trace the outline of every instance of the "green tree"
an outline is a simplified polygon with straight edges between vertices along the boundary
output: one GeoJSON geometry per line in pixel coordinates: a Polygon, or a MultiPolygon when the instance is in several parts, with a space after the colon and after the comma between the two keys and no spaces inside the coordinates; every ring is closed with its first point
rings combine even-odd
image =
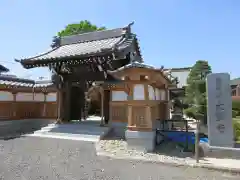
{"type": "Polygon", "coordinates": [[[69,24],[65,27],[66,28],[62,30],[57,33],[57,36],[60,37],[66,36],[79,34],[89,32],[104,30],[107,28],[103,27],[98,27],[90,22],[91,21],[84,20],[82,21],[78,22],[80,23],[69,24]]]}
{"type": "Polygon", "coordinates": [[[98,27],[90,22],[91,21],[84,20],[82,21],[78,22],[80,23],[69,24],[62,30],[57,33],[57,36],[54,36],[52,42],[51,47],[54,48],[58,47],[60,43],[60,39],[59,38],[61,37],[73,35],[84,33],[103,30],[107,29],[104,27],[98,27]]]}
{"type": "Polygon", "coordinates": [[[207,104],[206,97],[206,75],[210,73],[211,73],[211,68],[208,63],[207,61],[202,60],[198,60],[192,68],[192,69],[187,79],[187,86],[185,90],[185,98],[184,100],[186,105],[187,103],[188,107],[188,108],[184,110],[185,114],[191,118],[200,119],[202,123],[206,124],[207,113],[207,109],[206,102],[207,104]]]}

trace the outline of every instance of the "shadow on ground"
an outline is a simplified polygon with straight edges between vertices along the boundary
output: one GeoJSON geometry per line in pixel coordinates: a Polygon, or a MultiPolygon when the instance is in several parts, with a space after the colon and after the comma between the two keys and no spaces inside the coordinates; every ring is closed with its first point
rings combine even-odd
{"type": "Polygon", "coordinates": [[[100,121],[98,120],[87,120],[83,121],[77,121],[71,122],[67,124],[60,124],[48,127],[44,127],[47,128],[49,133],[64,133],[75,135],[81,134],[93,136],[100,136],[106,132],[107,130],[108,132],[109,127],[104,127],[100,126],[100,121]]]}

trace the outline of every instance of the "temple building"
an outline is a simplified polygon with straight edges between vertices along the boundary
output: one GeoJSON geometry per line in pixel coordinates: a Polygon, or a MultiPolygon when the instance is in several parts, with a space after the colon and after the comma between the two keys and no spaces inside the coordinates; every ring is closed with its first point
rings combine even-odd
{"type": "Polygon", "coordinates": [[[100,95],[101,116],[102,118],[101,125],[110,126],[118,135],[126,137],[129,146],[140,147],[148,151],[154,150],[156,129],[160,121],[171,119],[171,113],[172,99],[177,98],[183,95],[189,68],[179,69],[172,69],[156,68],[145,63],[142,58],[138,41],[137,36],[132,30],[132,23],[125,27],[107,30],[91,32],[63,37],[55,37],[50,51],[31,57],[15,60],[27,69],[41,67],[48,67],[52,73],[52,77],[51,81],[36,81],[14,77],[0,76],[0,115],[2,119],[18,119],[27,118],[31,119],[44,118],[49,118],[56,119],[58,123],[68,123],[73,120],[79,120],[86,119],[89,105],[90,90],[96,88],[100,95]]]}
{"type": "MultiPolygon", "coordinates": [[[[142,59],[136,35],[131,30],[131,23],[128,26],[110,30],[98,31],[63,37],[54,39],[53,49],[40,55],[28,58],[17,60],[16,61],[21,63],[23,67],[27,69],[37,67],[49,67],[53,73],[52,80],[55,86],[58,90],[58,118],[59,122],[68,121],[72,119],[82,119],[84,108],[87,104],[86,97],[86,93],[90,86],[92,86],[92,82],[97,82],[115,81],[113,77],[107,71],[112,71],[132,62],[142,62],[142,59]]],[[[105,119],[105,123],[107,123],[109,118],[108,111],[110,94],[108,90],[104,90],[102,96],[104,96],[105,103],[104,101],[105,110],[104,115],[105,119]]]]}

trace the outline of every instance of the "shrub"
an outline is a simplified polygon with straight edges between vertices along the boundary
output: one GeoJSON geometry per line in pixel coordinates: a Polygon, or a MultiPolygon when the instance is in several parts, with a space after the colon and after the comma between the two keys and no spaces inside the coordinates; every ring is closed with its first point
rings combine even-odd
{"type": "Polygon", "coordinates": [[[233,100],[232,103],[232,110],[236,111],[236,116],[240,116],[240,101],[238,100],[233,100]]]}
{"type": "Polygon", "coordinates": [[[194,109],[190,108],[186,109],[184,109],[184,113],[187,117],[191,118],[196,119],[195,114],[195,113],[194,109]]]}
{"type": "Polygon", "coordinates": [[[240,101],[238,100],[233,100],[232,103],[232,108],[235,109],[239,109],[240,111],[240,101]]]}
{"type": "Polygon", "coordinates": [[[236,118],[236,117],[238,114],[238,112],[234,110],[232,110],[232,118],[236,118]]]}
{"type": "Polygon", "coordinates": [[[235,139],[239,139],[240,141],[240,122],[239,122],[235,120],[233,120],[233,124],[234,136],[235,139]]]}

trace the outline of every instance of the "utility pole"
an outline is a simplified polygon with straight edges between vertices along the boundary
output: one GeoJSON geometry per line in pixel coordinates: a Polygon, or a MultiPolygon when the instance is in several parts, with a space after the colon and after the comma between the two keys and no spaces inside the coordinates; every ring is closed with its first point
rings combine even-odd
{"type": "Polygon", "coordinates": [[[195,155],[196,163],[199,163],[199,137],[200,125],[200,121],[198,117],[197,120],[195,135],[195,155]]]}

